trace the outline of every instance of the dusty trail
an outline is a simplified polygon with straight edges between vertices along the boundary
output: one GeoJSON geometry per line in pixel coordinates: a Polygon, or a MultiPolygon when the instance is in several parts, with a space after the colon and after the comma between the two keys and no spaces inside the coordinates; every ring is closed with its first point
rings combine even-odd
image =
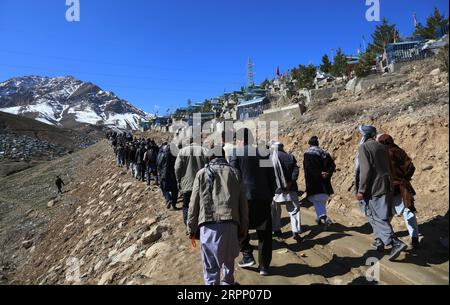
{"type": "MultiPolygon", "coordinates": [[[[161,193],[157,187],[146,188],[145,183],[137,181],[115,165],[112,155],[112,150],[105,141],[79,154],[72,162],[78,162],[75,179],[70,186],[70,190],[52,210],[57,214],[41,238],[35,242],[36,247],[24,267],[11,276],[14,283],[59,284],[203,284],[199,249],[192,249],[184,228],[181,211],[169,211],[165,207],[161,193]],[[66,275],[70,272],[69,258],[77,258],[81,263],[79,279],[75,281],[66,275]],[[162,228],[162,234],[152,242],[142,243],[143,235],[156,227],[162,228]]],[[[236,266],[236,280],[242,284],[375,284],[366,280],[365,275],[368,268],[366,261],[368,257],[380,257],[373,251],[367,251],[371,241],[370,228],[365,225],[363,216],[349,216],[344,219],[331,211],[330,216],[335,222],[328,232],[321,231],[315,224],[314,211],[306,205],[302,207],[303,241],[300,245],[289,236],[290,226],[287,215],[283,214],[282,224],[285,240],[274,241],[273,260],[270,277],[261,277],[256,268],[242,269],[236,266]]],[[[379,284],[448,284],[448,251],[440,246],[438,234],[434,239],[431,226],[421,226],[424,236],[421,250],[408,252],[399,257],[397,262],[390,262],[383,258],[381,263],[379,284]]],[[[252,244],[256,245],[253,232],[252,244]]],[[[404,236],[405,232],[400,232],[400,236],[404,236]]]]}

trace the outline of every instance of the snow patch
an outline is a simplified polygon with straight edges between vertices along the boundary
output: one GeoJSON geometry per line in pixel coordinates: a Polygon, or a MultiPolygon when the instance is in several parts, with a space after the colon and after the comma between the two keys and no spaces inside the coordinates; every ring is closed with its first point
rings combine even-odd
{"type": "Polygon", "coordinates": [[[73,109],[69,109],[68,113],[71,114],[75,114],[75,120],[82,123],[86,123],[95,125],[99,123],[99,121],[103,121],[103,118],[98,115],[91,109],[79,110],[73,109]]]}
{"type": "Polygon", "coordinates": [[[23,107],[11,107],[9,108],[0,108],[0,111],[3,112],[12,114],[17,115],[19,114],[20,110],[23,107]]]}

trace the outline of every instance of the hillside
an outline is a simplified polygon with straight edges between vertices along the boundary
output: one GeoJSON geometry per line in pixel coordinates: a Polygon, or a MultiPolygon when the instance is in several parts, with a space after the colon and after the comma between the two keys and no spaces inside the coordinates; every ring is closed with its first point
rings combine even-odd
{"type": "MultiPolygon", "coordinates": [[[[413,63],[392,77],[360,91],[342,91],[329,100],[311,106],[306,114],[299,121],[281,122],[280,130],[281,140],[296,156],[301,164],[307,141],[313,135],[319,136],[322,144],[336,159],[337,171],[333,179],[335,193],[329,205],[331,217],[334,223],[328,232],[321,232],[314,223],[314,213],[310,204],[303,200],[302,221],[304,242],[297,244],[289,235],[290,226],[287,215],[283,214],[284,241],[274,241],[272,276],[261,278],[256,269],[244,270],[237,267],[236,278],[241,284],[371,284],[365,278],[367,258],[382,256],[370,250],[371,230],[356,205],[353,187],[354,158],[359,139],[356,128],[360,123],[373,124],[382,132],[388,132],[413,158],[417,171],[412,182],[418,193],[416,202],[421,236],[421,249],[405,251],[394,263],[382,258],[380,262],[381,272],[380,284],[448,284],[448,231],[449,179],[448,160],[449,132],[448,101],[449,87],[446,73],[437,70],[438,64],[432,60],[413,63]]],[[[2,281],[6,283],[25,284],[202,284],[201,260],[198,248],[193,250],[186,236],[181,213],[166,210],[159,190],[136,181],[115,165],[112,149],[105,140],[96,145],[44,165],[0,179],[0,244],[2,281]],[[67,191],[62,198],[54,198],[53,179],[56,174],[62,174],[67,183],[67,191]]],[[[398,236],[408,242],[407,232],[402,219],[394,218],[394,226],[398,236]]],[[[150,133],[160,142],[168,134],[150,133]]],[[[302,177],[298,182],[300,190],[306,188],[302,177]]],[[[256,238],[252,233],[252,245],[256,238]]]]}
{"type": "Polygon", "coordinates": [[[95,143],[104,137],[104,133],[103,128],[87,124],[78,126],[77,130],[73,130],[65,129],[53,126],[28,118],[0,112],[0,176],[4,176],[23,169],[31,167],[38,163],[54,159],[87,147],[95,143]]]}
{"type": "MultiPolygon", "coordinates": [[[[449,103],[449,87],[446,71],[439,71],[439,64],[432,59],[409,64],[400,72],[391,77],[388,81],[371,86],[366,90],[356,93],[345,91],[323,104],[313,105],[301,121],[282,123],[282,142],[286,143],[287,149],[292,151],[301,164],[303,158],[302,154],[307,148],[307,143],[311,135],[317,135],[321,140],[322,146],[328,150],[336,160],[337,170],[334,178],[336,194],[330,205],[342,213],[348,213],[350,209],[356,209],[354,198],[354,159],[360,137],[356,129],[361,124],[371,124],[377,127],[379,133],[389,133],[399,146],[403,148],[413,159],[417,169],[412,182],[417,192],[418,219],[426,222],[438,215],[445,215],[448,211],[449,199],[449,103]]],[[[305,185],[302,176],[298,185],[305,185]]]]}
{"type": "Polygon", "coordinates": [[[81,81],[69,76],[52,78],[39,76],[24,76],[10,79],[0,83],[0,111],[28,117],[50,125],[68,128],[74,128],[83,124],[91,124],[123,129],[139,130],[139,120],[148,117],[146,113],[118,97],[114,93],[105,91],[96,85],[88,82],[81,81]]]}

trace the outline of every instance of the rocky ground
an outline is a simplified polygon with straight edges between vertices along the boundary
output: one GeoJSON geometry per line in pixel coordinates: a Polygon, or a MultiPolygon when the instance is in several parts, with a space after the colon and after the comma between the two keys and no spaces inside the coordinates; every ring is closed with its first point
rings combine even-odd
{"type": "MultiPolygon", "coordinates": [[[[286,148],[294,154],[301,165],[303,161],[303,153],[308,147],[307,142],[312,135],[317,135],[321,141],[321,145],[331,153],[337,165],[337,171],[334,177],[335,194],[330,203],[330,207],[345,215],[357,209],[354,197],[354,160],[360,138],[356,127],[361,124],[371,124],[377,127],[379,133],[389,133],[399,146],[403,148],[412,158],[417,169],[412,182],[417,192],[416,203],[418,210],[417,216],[421,222],[426,222],[440,216],[448,222],[449,192],[449,111],[448,99],[449,87],[447,80],[447,74],[439,69],[438,63],[433,60],[414,62],[403,68],[396,77],[383,84],[378,84],[357,93],[351,92],[342,92],[333,99],[323,104],[313,105],[308,113],[298,122],[282,124],[281,140],[286,144],[286,148]]],[[[305,185],[301,176],[299,186],[305,185]]],[[[448,232],[442,235],[448,236],[448,232]]]]}
{"type": "MultiPolygon", "coordinates": [[[[434,62],[419,62],[386,83],[357,92],[342,92],[331,100],[311,107],[306,115],[298,122],[282,123],[281,140],[296,156],[300,164],[309,136],[318,135],[322,144],[336,159],[337,171],[333,179],[335,193],[329,204],[330,215],[334,223],[328,232],[323,232],[314,223],[314,210],[303,200],[302,217],[304,243],[298,244],[289,236],[290,227],[287,216],[283,213],[284,240],[274,241],[272,276],[261,278],[256,269],[245,270],[237,268],[236,279],[243,284],[375,284],[365,277],[372,259],[380,259],[380,277],[377,284],[448,284],[448,188],[448,88],[444,73],[439,72],[434,62]],[[359,139],[356,129],[359,123],[373,124],[382,132],[388,132],[411,155],[417,168],[413,183],[418,193],[416,199],[421,235],[421,248],[417,250],[410,249],[393,262],[368,249],[371,242],[371,230],[355,204],[353,184],[354,158],[359,139]]],[[[160,191],[155,187],[147,187],[116,166],[111,147],[105,141],[73,154],[0,179],[0,243],[1,279],[3,283],[22,284],[203,284],[199,248],[193,249],[185,234],[181,211],[170,211],[165,208],[160,191]],[[54,194],[53,179],[56,174],[61,174],[67,185],[65,194],[58,199],[54,194]]],[[[393,223],[399,237],[409,242],[403,219],[395,218],[393,223]]],[[[146,134],[159,140],[167,139],[167,134],[146,134]]],[[[298,182],[300,190],[305,188],[302,177],[298,182]]],[[[251,244],[256,245],[253,232],[251,244]]]]}
{"type": "MultiPolygon", "coordinates": [[[[42,233],[26,235],[16,247],[27,254],[20,268],[3,270],[3,281],[16,284],[202,284],[201,260],[198,249],[193,249],[185,234],[181,211],[170,211],[165,208],[160,191],[155,187],[147,187],[116,166],[112,154],[112,150],[105,141],[77,154],[72,161],[77,169],[63,197],[33,205],[32,210],[22,212],[30,225],[44,215],[53,215],[49,225],[42,233]]],[[[237,268],[236,277],[243,284],[370,284],[365,277],[368,267],[367,258],[382,258],[379,254],[367,250],[371,241],[369,228],[361,215],[346,215],[332,212],[331,216],[335,223],[328,232],[322,232],[314,223],[314,212],[305,201],[302,212],[304,243],[298,244],[290,238],[288,218],[283,214],[284,240],[274,242],[274,254],[272,276],[261,278],[256,269],[245,270],[237,268]]],[[[430,222],[420,225],[424,235],[422,242],[423,250],[411,250],[399,257],[398,262],[390,262],[383,258],[381,262],[379,284],[448,284],[448,251],[440,245],[435,225],[430,222]]],[[[404,228],[399,235],[407,240],[404,228]]]]}
{"type": "Polygon", "coordinates": [[[87,126],[86,125],[80,126],[78,130],[72,130],[64,129],[44,124],[35,120],[6,113],[0,112],[0,177],[4,177],[44,162],[54,160],[78,150],[83,149],[97,142],[105,136],[101,127],[87,126]]]}
{"type": "Polygon", "coordinates": [[[0,162],[4,159],[15,160],[29,160],[32,158],[47,158],[51,160],[62,156],[67,153],[65,148],[52,144],[48,142],[22,135],[18,135],[10,133],[6,133],[4,134],[0,134],[0,162]]]}

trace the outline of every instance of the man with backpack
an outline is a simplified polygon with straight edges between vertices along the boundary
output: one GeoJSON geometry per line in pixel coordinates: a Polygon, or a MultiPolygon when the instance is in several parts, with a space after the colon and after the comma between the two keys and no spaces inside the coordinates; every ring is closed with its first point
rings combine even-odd
{"type": "Polygon", "coordinates": [[[248,206],[244,186],[238,171],[228,164],[223,153],[218,156],[212,156],[208,165],[197,173],[194,181],[188,216],[188,232],[191,240],[200,239],[203,267],[205,285],[235,285],[234,272],[234,263],[239,254],[239,241],[246,237],[248,226],[248,206]],[[220,275],[223,269],[223,276],[220,275]]]}

